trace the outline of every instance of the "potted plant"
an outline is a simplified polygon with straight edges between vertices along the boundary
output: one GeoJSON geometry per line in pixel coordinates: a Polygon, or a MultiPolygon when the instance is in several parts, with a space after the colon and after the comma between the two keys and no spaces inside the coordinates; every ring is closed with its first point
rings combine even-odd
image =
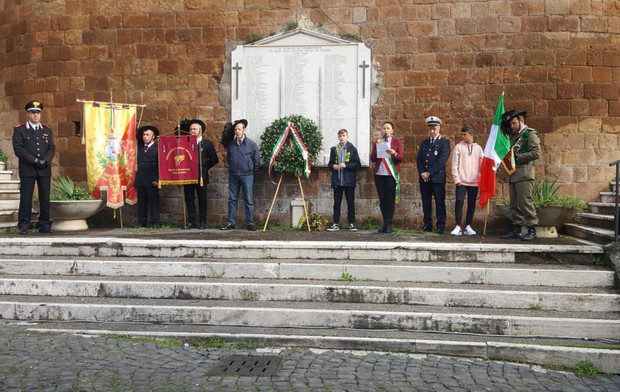
{"type": "MultiPolygon", "coordinates": [[[[585,210],[587,206],[584,201],[576,197],[559,195],[559,187],[556,177],[552,181],[546,180],[534,182],[532,193],[538,219],[537,236],[543,238],[557,238],[557,229],[567,223],[574,220],[577,213],[585,210]]],[[[504,217],[512,220],[512,216],[509,205],[505,202],[496,206],[504,217]]]]}
{"type": "Polygon", "coordinates": [[[69,178],[65,176],[59,176],[56,180],[52,181],[52,190],[51,194],[50,211],[54,230],[63,231],[88,230],[86,219],[94,215],[104,207],[104,203],[100,200],[95,199],[91,199],[86,189],[76,187],[73,181],[69,178]]]}
{"type": "Polygon", "coordinates": [[[0,171],[2,171],[6,170],[6,165],[8,160],[8,156],[1,150],[0,151],[0,171]]]}

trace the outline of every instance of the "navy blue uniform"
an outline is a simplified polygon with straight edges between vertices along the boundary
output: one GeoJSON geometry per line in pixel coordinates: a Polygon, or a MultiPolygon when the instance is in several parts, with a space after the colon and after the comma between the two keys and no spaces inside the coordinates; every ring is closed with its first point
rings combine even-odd
{"type": "Polygon", "coordinates": [[[422,141],[417,156],[417,163],[419,174],[420,189],[424,216],[423,220],[425,229],[432,230],[432,198],[435,197],[435,205],[437,222],[436,227],[437,230],[443,231],[445,227],[446,216],[445,195],[446,171],[446,166],[450,153],[450,143],[448,139],[438,136],[433,143],[429,137],[422,141]],[[430,175],[429,181],[424,181],[420,175],[427,171],[430,175]]]}

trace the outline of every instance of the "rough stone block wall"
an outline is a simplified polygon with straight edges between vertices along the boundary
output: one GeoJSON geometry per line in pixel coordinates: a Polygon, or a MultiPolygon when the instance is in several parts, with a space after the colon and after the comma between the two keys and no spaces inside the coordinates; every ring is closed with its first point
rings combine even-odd
{"type": "MultiPolygon", "coordinates": [[[[0,149],[9,151],[13,124],[24,120],[23,104],[34,97],[45,102],[44,122],[53,127],[57,148],[53,172],[66,174],[78,181],[85,180],[85,156],[74,121],[81,121],[81,106],[75,99],[109,100],[111,90],[115,101],[147,104],[141,122],[157,125],[163,132],[172,129],[179,118],[197,117],[206,121],[208,137],[217,140],[222,126],[229,118],[229,52],[252,33],[264,34],[279,30],[289,21],[300,21],[335,34],[356,33],[372,50],[377,77],[376,90],[378,98],[372,109],[372,128],[376,131],[386,119],[395,122],[397,135],[404,138],[403,201],[396,211],[399,221],[414,224],[421,214],[415,157],[420,141],[426,137],[424,118],[432,114],[444,119],[443,133],[458,143],[460,126],[466,122],[476,127],[478,144],[484,145],[497,99],[505,90],[507,107],[528,110],[528,123],[542,132],[543,154],[536,167],[541,179],[557,175],[564,192],[589,200],[597,197],[614,173],[607,163],[619,158],[620,134],[620,2],[614,0],[410,1],[372,0],[149,0],[49,1],[0,1],[0,149]]],[[[227,174],[222,164],[213,170],[208,216],[212,221],[224,221],[227,207],[227,174]]],[[[315,211],[329,216],[332,200],[327,169],[317,169],[305,189],[315,211]]],[[[361,171],[356,201],[360,218],[379,215],[372,175],[366,170],[361,171]]],[[[262,173],[255,187],[258,220],[264,217],[275,188],[262,173]]],[[[180,191],[173,188],[162,192],[164,219],[181,220],[180,191]]],[[[276,206],[277,218],[285,222],[289,208],[286,200],[298,194],[295,181],[287,180],[283,199],[276,206]]],[[[448,198],[452,200],[453,184],[448,183],[448,198]]],[[[505,198],[506,188],[502,184],[498,195],[505,198]]],[[[8,164],[17,167],[14,157],[8,164]]]]}

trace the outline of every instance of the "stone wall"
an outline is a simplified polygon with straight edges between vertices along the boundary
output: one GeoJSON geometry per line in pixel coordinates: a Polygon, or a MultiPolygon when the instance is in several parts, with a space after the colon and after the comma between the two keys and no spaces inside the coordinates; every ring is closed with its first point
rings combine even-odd
{"type": "MultiPolygon", "coordinates": [[[[528,123],[542,132],[543,154],[536,167],[541,178],[558,175],[564,192],[593,200],[614,174],[606,164],[620,157],[620,67],[620,2],[608,0],[425,1],[353,0],[123,0],[82,1],[78,0],[29,1],[0,1],[0,148],[10,151],[11,126],[25,119],[23,104],[33,98],[41,99],[47,106],[43,120],[53,128],[57,146],[54,170],[82,182],[85,178],[85,154],[74,121],[81,121],[81,105],[75,99],[109,100],[111,90],[115,101],[147,104],[142,121],[170,131],[179,117],[200,117],[206,122],[210,139],[217,139],[222,126],[229,118],[229,95],[225,91],[229,76],[227,58],[233,47],[252,33],[266,34],[281,29],[288,21],[299,21],[335,34],[356,33],[372,50],[377,75],[376,92],[378,98],[372,109],[373,130],[386,120],[395,122],[397,135],[404,138],[406,152],[403,173],[403,202],[397,210],[398,220],[413,224],[421,216],[415,157],[419,143],[426,135],[424,117],[433,114],[444,119],[444,134],[457,142],[463,121],[472,124],[478,132],[477,141],[483,146],[497,100],[505,90],[507,107],[527,110],[531,114],[528,123]]],[[[307,183],[306,191],[316,211],[328,215],[332,209],[327,170],[319,169],[307,183]]],[[[227,177],[222,163],[214,170],[210,193],[210,219],[222,222],[226,214],[227,177]]],[[[360,174],[357,202],[359,217],[379,215],[372,175],[366,170],[360,174]]],[[[255,188],[258,219],[265,216],[274,188],[263,173],[255,188]]],[[[163,193],[165,218],[180,220],[180,191],[170,188],[163,193]]],[[[284,194],[288,197],[297,194],[295,181],[287,181],[284,194]]],[[[284,198],[277,206],[278,217],[284,220],[288,207],[284,198]]],[[[499,196],[504,197],[506,185],[502,185],[499,196]]],[[[454,186],[448,186],[450,200],[454,186]]]]}

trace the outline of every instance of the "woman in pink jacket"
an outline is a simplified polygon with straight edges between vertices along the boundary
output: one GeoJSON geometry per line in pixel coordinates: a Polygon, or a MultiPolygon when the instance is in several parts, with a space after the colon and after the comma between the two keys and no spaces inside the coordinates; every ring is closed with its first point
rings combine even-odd
{"type": "Polygon", "coordinates": [[[478,186],[480,170],[480,165],[483,159],[483,150],[479,144],[473,142],[473,127],[465,124],[461,130],[462,141],[456,145],[453,152],[451,169],[453,178],[456,185],[456,191],[455,214],[456,226],[451,233],[453,235],[475,235],[476,233],[471,226],[474,217],[475,207],[478,191],[478,186]],[[466,194],[468,202],[465,224],[465,229],[463,229],[462,222],[462,210],[466,194]]]}

